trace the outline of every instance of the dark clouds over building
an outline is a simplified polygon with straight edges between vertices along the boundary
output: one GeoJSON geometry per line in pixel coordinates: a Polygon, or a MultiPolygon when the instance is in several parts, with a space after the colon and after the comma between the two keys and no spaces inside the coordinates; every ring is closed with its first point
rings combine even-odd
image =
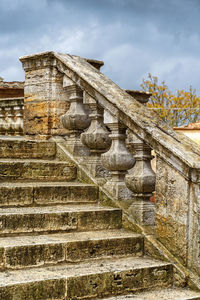
{"type": "Polygon", "coordinates": [[[101,70],[122,87],[130,89],[138,89],[143,78],[146,78],[149,72],[158,76],[160,80],[165,80],[171,89],[188,89],[190,84],[200,92],[199,84],[200,72],[200,0],[194,0],[33,0],[0,0],[0,75],[7,80],[23,80],[24,75],[17,57],[27,54],[49,50],[70,53],[90,58],[103,60],[106,66],[101,70]]]}

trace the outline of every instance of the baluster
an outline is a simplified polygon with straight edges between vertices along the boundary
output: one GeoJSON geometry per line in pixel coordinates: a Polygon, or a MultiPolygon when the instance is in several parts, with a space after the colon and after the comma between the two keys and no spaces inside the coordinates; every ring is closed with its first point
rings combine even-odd
{"type": "MultiPolygon", "coordinates": [[[[128,170],[133,167],[135,161],[133,157],[126,147],[125,142],[126,136],[125,131],[126,133],[126,128],[119,122],[117,118],[112,116],[108,111],[105,111],[104,122],[110,129],[111,131],[110,137],[112,141],[111,147],[110,147],[109,151],[101,155],[102,164],[106,168],[111,172],[111,178],[104,186],[107,190],[112,192],[118,200],[131,200],[131,193],[129,189],[125,186],[124,178],[128,170]]],[[[130,205],[128,201],[126,201],[126,205],[130,205]]]]}
{"type": "Polygon", "coordinates": [[[90,125],[90,120],[88,116],[88,114],[84,106],[83,101],[83,91],[69,79],[65,79],[65,85],[64,87],[66,90],[70,104],[70,107],[66,114],[61,117],[61,120],[64,127],[65,128],[69,130],[69,137],[66,138],[66,145],[69,151],[75,156],[82,156],[89,155],[89,149],[85,148],[87,147],[81,143],[80,139],[80,135],[83,131],[85,129],[90,125]]]}
{"type": "Polygon", "coordinates": [[[5,107],[5,116],[6,114],[5,121],[6,121],[5,126],[5,133],[9,135],[10,134],[12,134],[14,129],[13,124],[14,126],[13,115],[13,107],[5,107]]]}
{"type": "Polygon", "coordinates": [[[100,108],[95,100],[86,93],[85,94],[84,101],[90,108],[91,112],[90,116],[91,122],[90,126],[85,132],[81,134],[81,139],[82,143],[86,145],[90,150],[90,155],[87,159],[86,167],[88,168],[95,177],[105,177],[109,175],[107,170],[102,166],[101,161],[101,154],[107,150],[110,147],[111,141],[109,137],[109,132],[103,123],[103,108],[100,108]]]}
{"type": "Polygon", "coordinates": [[[132,132],[129,136],[130,140],[129,141],[129,146],[133,153],[136,162],[134,166],[125,177],[125,182],[127,186],[133,193],[133,202],[129,210],[136,221],[141,224],[148,225],[154,225],[154,210],[155,206],[154,203],[150,202],[150,198],[152,195],[152,193],[155,189],[155,179],[156,177],[154,172],[151,167],[151,160],[153,157],[151,154],[151,149],[145,142],[140,139],[132,132]]]}
{"type": "Polygon", "coordinates": [[[0,109],[0,133],[1,135],[5,135],[5,109],[6,108],[2,107],[0,109]]]}
{"type": "Polygon", "coordinates": [[[20,106],[14,106],[14,119],[15,125],[14,123],[15,127],[15,135],[21,135],[23,132],[23,124],[22,126],[23,118],[23,114],[22,107],[20,106]]]}

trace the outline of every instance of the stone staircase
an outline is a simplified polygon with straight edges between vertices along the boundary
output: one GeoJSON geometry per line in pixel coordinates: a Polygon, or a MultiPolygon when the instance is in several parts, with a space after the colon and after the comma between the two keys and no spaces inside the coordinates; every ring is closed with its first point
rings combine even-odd
{"type": "Polygon", "coordinates": [[[122,222],[122,212],[119,208],[102,207],[98,201],[98,186],[77,182],[77,168],[69,161],[57,161],[56,156],[56,147],[54,142],[46,141],[33,141],[22,138],[0,138],[0,141],[0,258],[0,300],[6,300],[93,299],[122,299],[149,300],[153,299],[178,300],[200,299],[200,293],[175,287],[172,264],[155,260],[145,255],[144,239],[142,235],[123,229],[122,222]]]}

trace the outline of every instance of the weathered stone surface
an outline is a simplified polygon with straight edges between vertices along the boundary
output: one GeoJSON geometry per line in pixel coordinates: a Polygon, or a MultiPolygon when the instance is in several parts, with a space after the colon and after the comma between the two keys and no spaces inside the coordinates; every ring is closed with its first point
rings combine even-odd
{"type": "Polygon", "coordinates": [[[10,233],[14,234],[19,233],[41,232],[50,231],[63,231],[75,230],[82,231],[96,229],[112,229],[121,227],[121,217],[122,213],[121,210],[117,209],[99,207],[96,205],[85,205],[80,205],[55,206],[38,207],[16,208],[8,208],[0,209],[0,234],[6,234],[10,233]]]}
{"type": "Polygon", "coordinates": [[[158,238],[173,254],[181,259],[184,264],[188,263],[187,262],[188,236],[188,223],[189,203],[188,192],[189,186],[186,180],[180,174],[158,157],[157,158],[157,168],[156,191],[156,216],[157,234],[158,238]]]}
{"type": "Polygon", "coordinates": [[[45,268],[30,269],[28,273],[26,270],[14,271],[10,271],[8,274],[0,273],[0,300],[13,299],[16,294],[19,300],[32,299],[39,299],[43,300],[52,299],[86,299],[86,297],[93,299],[99,297],[123,294],[143,290],[148,290],[153,287],[169,287],[172,283],[172,266],[148,259],[140,258],[120,258],[116,260],[110,259],[79,263],[79,265],[70,264],[45,268]],[[53,292],[50,298],[49,291],[52,291],[52,284],[54,284],[53,292]],[[64,298],[64,281],[66,284],[66,293],[64,298]],[[58,294],[58,287],[60,284],[60,294],[58,294]],[[32,291],[33,295],[30,294],[32,291]]]}
{"type": "Polygon", "coordinates": [[[25,70],[25,87],[24,92],[25,96],[24,107],[24,133],[28,135],[45,135],[66,134],[66,130],[64,130],[61,124],[60,120],[60,116],[64,114],[68,110],[69,106],[68,102],[66,102],[66,94],[62,86],[63,82],[63,76],[55,67],[51,66],[52,62],[46,57],[44,60],[36,63],[32,60],[29,66],[24,66],[25,70]]]}
{"type": "Polygon", "coordinates": [[[6,237],[0,238],[0,253],[1,269],[20,269],[22,268],[40,266],[48,264],[55,264],[64,261],[74,262],[81,261],[86,259],[103,258],[107,257],[131,255],[139,256],[143,256],[143,237],[137,234],[136,234],[122,230],[112,230],[108,231],[99,231],[55,234],[47,235],[33,236],[13,237],[6,237]]]}
{"type": "Polygon", "coordinates": [[[31,102],[25,103],[24,116],[24,134],[29,135],[49,135],[49,136],[57,134],[62,135],[66,135],[68,131],[64,129],[60,120],[60,117],[67,111],[69,107],[69,103],[65,101],[53,101],[55,102],[47,101],[42,101],[33,103],[31,102]]]}
{"type": "Polygon", "coordinates": [[[74,182],[48,182],[14,183],[7,183],[3,182],[5,183],[0,183],[0,207],[13,206],[25,206],[37,204],[42,205],[73,203],[82,203],[97,202],[98,198],[98,187],[94,185],[90,184],[86,184],[74,182]]]}
{"type": "Polygon", "coordinates": [[[0,139],[0,157],[3,158],[21,158],[19,159],[28,158],[52,158],[55,156],[56,152],[56,146],[54,142],[46,141],[33,141],[15,137],[11,138],[12,137],[7,138],[5,137],[0,139]]]}
{"type": "Polygon", "coordinates": [[[199,294],[193,291],[177,289],[157,289],[159,290],[154,290],[150,292],[143,292],[139,294],[136,295],[132,294],[127,295],[119,296],[108,298],[105,299],[109,300],[123,300],[127,299],[132,300],[177,300],[191,300],[195,299],[196,300],[200,300],[200,298],[199,294]]]}
{"type": "Polygon", "coordinates": [[[5,286],[0,286],[0,299],[3,300],[12,300],[16,299],[23,300],[46,300],[50,299],[59,300],[65,299],[64,298],[66,294],[66,281],[63,279],[52,280],[50,279],[45,281],[45,283],[40,281],[35,280],[34,282],[29,281],[29,282],[22,284],[18,283],[20,284],[5,286]]]}
{"type": "Polygon", "coordinates": [[[16,160],[0,160],[0,181],[11,181],[16,180],[20,181],[24,180],[28,180],[55,181],[73,181],[76,177],[76,167],[72,163],[64,162],[53,161],[43,160],[20,160],[14,159],[16,160]]]}

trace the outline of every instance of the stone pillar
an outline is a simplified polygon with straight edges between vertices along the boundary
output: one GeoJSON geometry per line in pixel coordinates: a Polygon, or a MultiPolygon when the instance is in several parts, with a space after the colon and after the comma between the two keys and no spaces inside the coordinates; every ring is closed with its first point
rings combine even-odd
{"type": "Polygon", "coordinates": [[[109,137],[109,132],[103,123],[103,108],[99,107],[96,101],[92,97],[85,93],[84,102],[89,105],[91,112],[90,116],[91,122],[90,127],[86,131],[81,134],[81,140],[83,144],[87,146],[90,150],[90,155],[87,160],[86,167],[92,172],[93,176],[98,177],[104,177],[108,176],[107,170],[102,166],[101,161],[101,154],[107,150],[110,147],[111,141],[109,137]]]}
{"type": "Polygon", "coordinates": [[[152,195],[152,193],[155,189],[155,181],[156,177],[154,172],[151,167],[151,160],[153,157],[151,154],[151,148],[135,135],[132,132],[130,136],[129,146],[133,154],[136,161],[135,166],[130,170],[129,174],[126,175],[125,180],[127,186],[133,193],[133,203],[129,209],[133,216],[136,221],[141,224],[148,225],[154,225],[154,203],[150,202],[150,198],[152,195]]]}
{"type": "Polygon", "coordinates": [[[124,178],[128,170],[133,167],[135,161],[131,153],[127,149],[125,144],[126,134],[125,135],[126,130],[116,117],[114,117],[107,111],[105,111],[104,123],[109,127],[111,131],[110,138],[112,139],[112,143],[110,148],[108,152],[102,154],[101,158],[103,166],[111,172],[111,179],[106,183],[104,187],[113,194],[114,194],[117,199],[122,200],[127,200],[131,199],[131,193],[129,189],[125,186],[124,178]]]}
{"type": "Polygon", "coordinates": [[[65,135],[66,131],[63,127],[60,120],[60,116],[64,114],[69,109],[69,104],[66,100],[66,95],[63,89],[63,75],[56,69],[56,60],[51,52],[47,52],[45,53],[27,56],[20,58],[25,71],[24,102],[24,134],[43,138],[47,138],[53,135],[65,135]]]}
{"type": "Polygon", "coordinates": [[[66,139],[66,146],[71,153],[75,156],[85,156],[89,155],[89,149],[83,145],[80,139],[80,135],[83,131],[85,129],[90,125],[90,119],[86,110],[83,103],[83,91],[69,79],[65,75],[63,85],[66,92],[66,97],[70,103],[70,107],[66,114],[61,117],[62,125],[63,123],[64,128],[68,130],[69,135],[66,139]]]}

